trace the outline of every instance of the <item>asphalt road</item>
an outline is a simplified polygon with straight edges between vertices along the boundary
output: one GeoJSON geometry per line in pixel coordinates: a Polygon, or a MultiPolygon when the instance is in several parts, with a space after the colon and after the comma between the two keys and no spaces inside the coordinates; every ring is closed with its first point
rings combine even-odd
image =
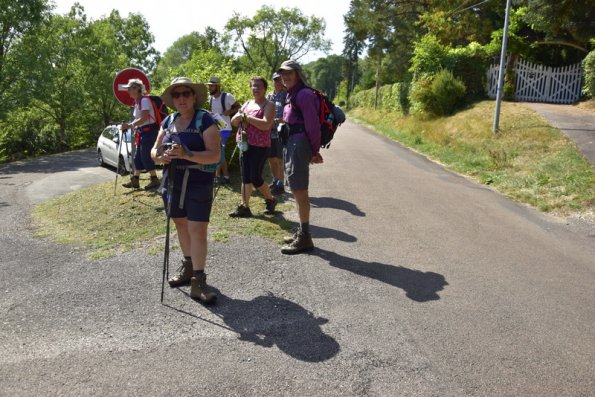
{"type": "Polygon", "coordinates": [[[592,396],[595,392],[595,229],[592,223],[558,219],[512,202],[486,187],[452,173],[418,155],[349,122],[342,126],[330,149],[323,152],[326,163],[312,168],[312,231],[318,248],[310,255],[282,256],[277,243],[257,238],[232,236],[227,243],[211,243],[208,264],[209,282],[221,292],[218,305],[207,308],[190,300],[187,288],[166,290],[165,305],[160,304],[161,259],[138,250],[105,260],[88,260],[80,250],[33,237],[29,214],[33,203],[91,181],[111,179],[115,174],[94,166],[91,152],[57,156],[0,169],[1,281],[0,396],[62,395],[317,396],[592,396]]]}

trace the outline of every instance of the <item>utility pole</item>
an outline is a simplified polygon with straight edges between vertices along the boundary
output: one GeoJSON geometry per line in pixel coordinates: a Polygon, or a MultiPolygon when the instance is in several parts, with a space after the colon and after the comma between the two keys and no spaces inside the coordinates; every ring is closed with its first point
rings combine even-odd
{"type": "Polygon", "coordinates": [[[505,68],[506,50],[507,46],[508,30],[510,11],[511,0],[507,0],[505,18],[501,53],[499,69],[498,82],[496,100],[496,106],[494,118],[493,129],[493,133],[497,134],[499,127],[499,120],[501,103],[501,99],[503,95],[503,87],[505,68]]]}

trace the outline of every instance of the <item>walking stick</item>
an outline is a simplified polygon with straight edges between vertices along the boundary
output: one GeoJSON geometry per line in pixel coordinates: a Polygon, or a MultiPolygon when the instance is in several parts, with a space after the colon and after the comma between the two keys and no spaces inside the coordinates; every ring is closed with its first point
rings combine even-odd
{"type": "Polygon", "coordinates": [[[172,162],[169,162],[167,170],[167,193],[166,201],[167,199],[166,212],[166,234],[164,252],[164,256],[162,276],[161,303],[163,303],[164,293],[164,288],[166,279],[169,278],[169,271],[170,231],[170,216],[173,192],[173,169],[172,162]]]}
{"type": "MultiPolygon", "coordinates": [[[[124,133],[120,128],[119,131],[119,138],[117,150],[118,160],[119,163],[119,158],[121,149],[122,141],[124,138],[124,133]]],[[[116,169],[116,173],[114,185],[114,197],[116,194],[117,182],[118,178],[119,170],[117,165],[116,169]]]]}
{"type": "MultiPolygon", "coordinates": [[[[229,161],[228,164],[228,168],[231,163],[237,150],[237,144],[233,151],[229,161]]],[[[221,183],[219,183],[216,190],[215,191],[213,197],[213,201],[214,201],[221,186],[221,183]]],[[[225,145],[222,145],[221,151],[225,149],[225,145]]]]}

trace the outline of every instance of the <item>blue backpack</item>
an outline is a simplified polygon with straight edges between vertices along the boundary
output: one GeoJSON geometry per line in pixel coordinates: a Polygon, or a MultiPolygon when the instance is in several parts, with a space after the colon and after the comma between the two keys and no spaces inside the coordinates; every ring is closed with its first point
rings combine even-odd
{"type": "MultiPolygon", "coordinates": [[[[221,143],[220,148],[220,157],[218,162],[210,164],[197,164],[188,166],[188,168],[195,168],[200,170],[204,172],[214,173],[219,166],[225,159],[225,147],[221,143]]],[[[201,130],[202,124],[202,119],[205,113],[210,113],[206,110],[202,109],[197,109],[195,116],[195,128],[201,135],[201,139],[203,136],[203,131],[201,130]]],[[[165,119],[164,128],[169,128],[179,114],[180,113],[176,112],[165,119]]],[[[213,123],[219,128],[217,122],[213,123]]],[[[186,147],[185,150],[189,150],[186,147]]]]}

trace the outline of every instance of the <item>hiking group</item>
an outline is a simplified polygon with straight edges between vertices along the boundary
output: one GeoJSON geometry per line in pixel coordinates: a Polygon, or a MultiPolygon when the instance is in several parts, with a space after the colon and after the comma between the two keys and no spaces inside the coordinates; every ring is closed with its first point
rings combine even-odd
{"type": "Polygon", "coordinates": [[[160,96],[164,104],[176,111],[157,123],[157,106],[151,106],[140,80],[129,80],[128,92],[135,101],[133,122],[123,124],[122,128],[136,128],[137,141],[141,143],[135,159],[136,170],[126,187],[139,188],[137,171],[143,169],[152,173],[149,189],[159,184],[168,220],[173,219],[183,257],[180,267],[168,280],[170,287],[191,284],[190,297],[204,303],[212,303],[217,297],[206,284],[207,232],[213,201],[214,183],[229,183],[229,174],[225,164],[224,145],[234,126],[237,130],[235,138],[240,154],[241,176],[241,203],[229,215],[233,217],[252,217],[249,202],[253,190],[258,190],[265,200],[265,214],[274,214],[277,201],[274,195],[285,193],[284,186],[288,186],[295,199],[299,225],[293,235],[285,237],[281,252],[285,254],[298,254],[312,250],[314,246],[310,232],[309,165],[324,163],[319,148],[328,145],[335,129],[345,119],[339,109],[329,109],[328,100],[317,90],[309,89],[305,75],[299,63],[290,59],[284,62],[272,76],[274,91],[267,96],[268,80],[259,76],[252,77],[249,82],[253,98],[240,106],[232,94],[221,91],[221,80],[215,76],[208,81],[210,112],[201,108],[207,101],[207,86],[185,77],[176,77],[160,96]],[[274,179],[269,186],[264,182],[262,174],[268,159],[274,179]],[[154,172],[155,163],[165,164],[160,185],[154,172]]]}

